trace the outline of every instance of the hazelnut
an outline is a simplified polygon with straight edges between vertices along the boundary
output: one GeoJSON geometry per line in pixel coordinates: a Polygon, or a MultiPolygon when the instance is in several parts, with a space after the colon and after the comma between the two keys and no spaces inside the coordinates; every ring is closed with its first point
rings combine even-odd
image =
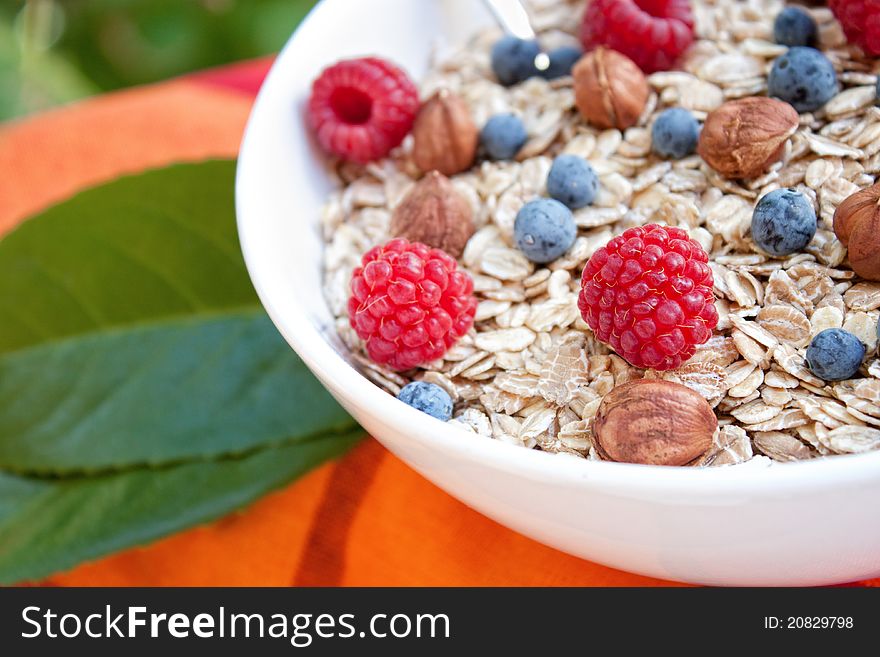
{"type": "Polygon", "coordinates": [[[453,257],[458,258],[475,229],[470,204],[455,188],[449,179],[437,171],[432,171],[418,182],[395,209],[391,221],[390,232],[396,237],[401,237],[443,250],[453,257]]]}
{"type": "Polygon", "coordinates": [[[619,52],[602,47],[599,47],[585,55],[577,62],[572,71],[577,108],[587,121],[600,128],[615,128],[623,130],[635,124],[645,109],[649,93],[648,85],[643,73],[633,61],[619,52]]]}
{"type": "Polygon", "coordinates": [[[796,130],[799,124],[799,116],[792,106],[777,99],[762,97],[748,97],[727,102],[708,114],[699,138],[697,151],[706,163],[726,178],[753,178],[762,174],[774,163],[782,158],[786,141],[796,130]]]}
{"type": "Polygon", "coordinates": [[[593,422],[593,434],[597,449],[602,457],[614,461],[658,465],[684,465],[699,457],[711,447],[717,426],[717,419],[711,407],[698,393],[683,385],[659,379],[640,379],[613,388],[603,399],[593,422]]]}
{"type": "Polygon", "coordinates": [[[833,223],[834,232],[843,245],[848,247],[850,265],[854,272],[863,278],[880,282],[880,183],[853,193],[839,205],[834,214],[833,223]]]}
{"type": "Polygon", "coordinates": [[[416,117],[413,127],[414,144],[413,149],[413,158],[417,166],[423,171],[436,170],[447,176],[467,170],[473,164],[479,140],[478,130],[472,118],[467,104],[458,96],[445,89],[438,92],[422,105],[416,117]]]}

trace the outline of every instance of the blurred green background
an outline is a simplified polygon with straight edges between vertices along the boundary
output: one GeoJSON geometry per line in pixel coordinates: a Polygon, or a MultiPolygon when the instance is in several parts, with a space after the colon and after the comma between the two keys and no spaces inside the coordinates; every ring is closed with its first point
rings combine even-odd
{"type": "Polygon", "coordinates": [[[0,120],[20,116],[103,91],[157,81],[192,71],[277,52],[294,28],[316,0],[0,0],[0,120]]]}

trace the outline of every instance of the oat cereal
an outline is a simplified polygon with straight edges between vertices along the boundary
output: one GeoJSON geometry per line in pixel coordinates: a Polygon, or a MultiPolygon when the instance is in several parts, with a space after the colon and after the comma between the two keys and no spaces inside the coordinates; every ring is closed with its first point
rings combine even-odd
{"type": "MultiPolygon", "coordinates": [[[[488,54],[500,31],[486,30],[455,51],[440,55],[419,88],[423,100],[446,88],[464,99],[478,127],[496,113],[512,111],[522,118],[529,137],[515,161],[482,161],[449,179],[470,206],[475,230],[457,261],[473,280],[478,305],[473,329],[440,359],[414,371],[394,372],[370,361],[348,321],[346,306],[352,272],[368,249],[389,239],[390,217],[422,173],[413,162],[411,137],[388,158],[365,166],[341,162],[335,169],[341,187],[329,198],[320,218],[325,240],[324,293],[341,340],[352,353],[352,362],[373,382],[394,395],[412,379],[441,385],[455,402],[452,424],[476,440],[494,439],[522,447],[598,459],[590,424],[604,396],[617,386],[641,378],[665,379],[692,388],[714,409],[719,425],[711,449],[694,464],[709,467],[756,461],[780,463],[880,449],[880,362],[877,354],[880,284],[858,278],[831,226],[835,209],[849,194],[873,184],[880,167],[880,110],[874,102],[877,65],[848,43],[828,8],[808,8],[819,27],[820,47],[837,71],[841,91],[819,111],[800,114],[799,125],[785,145],[783,159],[757,178],[737,181],[723,178],[697,155],[666,161],[652,155],[650,128],[659,111],[684,106],[700,121],[727,100],[765,94],[770,63],[786,49],[772,42],[773,19],[785,4],[777,0],[705,0],[694,2],[697,40],[678,69],[647,75],[650,94],[639,122],[624,131],[591,127],[577,112],[571,77],[548,81],[537,77],[507,88],[494,82],[488,54]],[[719,323],[711,338],[679,369],[663,372],[635,368],[595,338],[577,309],[581,270],[594,251],[627,228],[655,222],[684,229],[709,252],[719,323]],[[513,218],[525,203],[545,194],[545,182],[554,156],[569,152],[587,159],[600,179],[594,203],[573,212],[578,235],[566,254],[545,266],[532,263],[514,246],[513,218]],[[759,251],[749,235],[752,211],[758,198],[783,186],[803,192],[815,209],[819,228],[805,251],[773,259],[759,251]],[[805,364],[806,349],[814,335],[831,328],[848,330],[863,342],[867,354],[856,379],[833,382],[816,378],[805,364]]],[[[583,1],[534,0],[528,4],[541,41],[549,45],[574,44],[583,1]]]]}

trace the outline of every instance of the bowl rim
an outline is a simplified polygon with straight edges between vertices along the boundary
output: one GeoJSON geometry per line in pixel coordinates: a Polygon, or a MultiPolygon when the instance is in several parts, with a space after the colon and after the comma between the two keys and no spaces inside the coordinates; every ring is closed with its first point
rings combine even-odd
{"type": "Polygon", "coordinates": [[[276,59],[259,92],[250,114],[240,148],[235,185],[236,216],[241,249],[250,278],[265,309],[278,330],[311,370],[357,408],[364,409],[405,435],[416,425],[420,431],[410,439],[423,443],[428,448],[449,453],[453,456],[517,475],[530,480],[551,481],[560,485],[609,487],[623,492],[642,493],[652,491],[712,496],[736,493],[789,495],[805,489],[834,488],[876,480],[880,475],[880,451],[836,456],[763,467],[744,466],[712,468],[676,467],[594,461],[515,446],[496,440],[475,436],[411,408],[371,382],[330,345],[315,325],[297,318],[292,321],[281,313],[273,302],[269,273],[251,239],[263,223],[257,220],[257,210],[251,200],[255,188],[269,177],[259,176],[259,147],[253,126],[259,122],[263,107],[272,103],[273,90],[280,77],[278,70],[299,64],[291,55],[299,37],[324,14],[332,11],[332,2],[322,1],[317,4],[298,26],[276,59]]]}

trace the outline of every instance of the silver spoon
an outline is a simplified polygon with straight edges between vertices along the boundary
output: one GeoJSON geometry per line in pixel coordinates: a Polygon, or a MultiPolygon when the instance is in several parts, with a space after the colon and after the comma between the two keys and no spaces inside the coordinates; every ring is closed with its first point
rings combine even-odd
{"type": "MultiPolygon", "coordinates": [[[[526,40],[535,40],[536,34],[530,23],[528,15],[520,0],[483,0],[502,28],[508,33],[518,38],[526,40]]],[[[546,71],[550,64],[550,58],[546,53],[542,52],[535,57],[535,66],[538,71],[546,71]]]]}

